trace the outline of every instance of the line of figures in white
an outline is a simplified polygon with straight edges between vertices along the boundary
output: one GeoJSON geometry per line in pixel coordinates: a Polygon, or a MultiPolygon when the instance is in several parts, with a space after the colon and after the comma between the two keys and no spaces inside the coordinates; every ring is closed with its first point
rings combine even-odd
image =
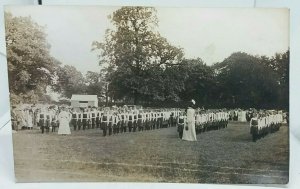
{"type": "Polygon", "coordinates": [[[24,108],[13,106],[11,114],[13,130],[28,129],[39,128],[42,133],[47,132],[55,132],[58,127],[58,134],[66,135],[71,134],[71,126],[74,131],[78,130],[95,129],[100,128],[103,132],[103,136],[116,134],[126,132],[132,132],[171,127],[176,127],[180,137],[184,140],[195,141],[197,134],[211,130],[216,130],[227,127],[228,121],[237,121],[250,122],[250,131],[254,141],[268,133],[278,130],[280,125],[289,116],[281,111],[269,110],[264,110],[258,111],[254,109],[244,110],[238,109],[232,110],[220,109],[208,110],[188,108],[187,110],[175,108],[162,108],[158,109],[148,108],[116,107],[101,107],[75,108],[63,106],[54,106],[56,105],[38,107],[33,104],[24,108]]]}

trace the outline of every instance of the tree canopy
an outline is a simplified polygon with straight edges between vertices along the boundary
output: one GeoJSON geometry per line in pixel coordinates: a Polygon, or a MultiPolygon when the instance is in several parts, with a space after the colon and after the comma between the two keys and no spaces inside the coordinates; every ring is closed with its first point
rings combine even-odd
{"type": "Polygon", "coordinates": [[[157,30],[158,22],[155,9],[147,7],[122,7],[110,15],[109,19],[113,24],[113,28],[107,29],[104,41],[93,41],[92,50],[99,51],[99,72],[88,71],[85,75],[78,70],[74,66],[63,64],[50,55],[50,46],[47,41],[45,28],[37,24],[29,17],[15,17],[9,13],[5,13],[5,19],[8,67],[11,99],[13,103],[24,102],[34,103],[39,100],[50,101],[50,97],[45,95],[48,87],[63,97],[70,98],[72,94],[96,94],[104,100],[109,99],[126,103],[137,103],[149,106],[171,106],[178,107],[193,99],[197,102],[196,106],[208,108],[234,108],[238,107],[245,108],[279,108],[288,109],[289,103],[289,51],[274,54],[272,57],[251,55],[243,52],[234,52],[222,61],[209,66],[200,58],[187,59],[184,55],[184,50],[169,43],[167,39],[160,35],[157,30]]]}
{"type": "Polygon", "coordinates": [[[26,101],[37,101],[39,95],[46,92],[46,87],[51,84],[55,70],[59,63],[56,59],[51,56],[49,52],[50,46],[46,39],[46,35],[43,27],[34,22],[30,17],[13,17],[13,15],[9,13],[5,13],[5,20],[7,52],[7,56],[9,79],[11,97],[19,96],[20,98],[26,101]]]}
{"type": "Polygon", "coordinates": [[[209,107],[255,107],[266,108],[279,106],[283,108],[287,108],[288,102],[288,76],[289,52],[276,54],[273,58],[264,56],[260,57],[251,55],[241,52],[234,53],[223,61],[208,67],[200,58],[192,59],[185,59],[183,49],[173,46],[163,37],[157,32],[158,22],[155,9],[147,7],[122,7],[109,16],[109,18],[115,27],[107,29],[104,42],[93,42],[93,50],[100,50],[99,61],[99,66],[108,65],[106,79],[110,82],[109,89],[112,98],[130,102],[133,98],[133,103],[148,103],[153,104],[169,102],[173,103],[188,101],[195,98],[199,105],[209,107]]]}
{"type": "Polygon", "coordinates": [[[278,89],[279,85],[276,79],[276,74],[272,70],[269,65],[264,58],[256,57],[249,55],[245,53],[237,52],[239,53],[234,53],[222,62],[218,64],[214,65],[217,75],[216,77],[219,85],[218,89],[219,96],[217,99],[220,105],[230,106],[234,107],[237,105],[241,107],[248,107],[252,106],[256,107],[267,108],[273,107],[273,104],[278,101],[278,89]]]}
{"type": "Polygon", "coordinates": [[[182,59],[183,55],[182,49],[171,45],[168,41],[159,34],[156,30],[158,23],[155,9],[150,7],[122,7],[109,16],[111,21],[115,27],[115,29],[107,29],[104,42],[99,42],[95,41],[92,48],[101,50],[100,59],[100,65],[107,64],[115,72],[107,77],[111,80],[119,81],[118,83],[114,82],[111,83],[111,87],[115,88],[120,87],[120,82],[122,82],[122,87],[127,91],[126,95],[133,98],[135,105],[140,100],[150,95],[155,96],[155,94],[149,94],[153,90],[148,90],[148,86],[144,86],[152,79],[148,77],[150,72],[154,73],[155,72],[160,73],[162,69],[170,65],[177,64],[182,59]]]}

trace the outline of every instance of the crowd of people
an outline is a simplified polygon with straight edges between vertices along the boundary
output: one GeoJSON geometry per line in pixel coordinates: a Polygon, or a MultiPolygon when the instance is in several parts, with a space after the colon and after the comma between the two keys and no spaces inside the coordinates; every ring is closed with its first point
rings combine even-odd
{"type": "MultiPolygon", "coordinates": [[[[222,128],[226,128],[228,123],[229,117],[229,112],[225,109],[210,110],[196,109],[194,116],[193,116],[195,120],[195,130],[196,134],[198,134],[202,132],[213,130],[217,130],[222,128]]],[[[184,112],[179,116],[178,121],[178,129],[179,137],[182,138],[183,136],[183,131],[189,128],[185,127],[187,126],[187,112],[184,112]]]]}
{"type": "Polygon", "coordinates": [[[42,106],[30,105],[25,107],[19,107],[13,106],[12,111],[12,126],[14,130],[39,128],[42,133],[49,132],[56,132],[56,128],[58,134],[65,135],[71,134],[71,128],[75,131],[79,130],[96,129],[101,129],[104,136],[127,132],[132,132],[157,129],[171,127],[176,127],[180,138],[190,140],[196,140],[196,135],[203,132],[225,128],[227,127],[228,121],[246,121],[250,122],[250,131],[254,141],[268,134],[279,130],[279,128],[284,119],[282,111],[258,111],[254,109],[245,110],[237,109],[232,110],[222,109],[209,110],[188,108],[188,110],[176,108],[141,108],[122,106],[124,107],[94,107],[76,108],[68,106],[58,106],[54,105],[42,106]]]}
{"type": "Polygon", "coordinates": [[[149,108],[145,109],[141,108],[137,109],[132,107],[128,108],[127,106],[121,107],[96,107],[76,108],[61,106],[62,107],[55,106],[51,106],[40,108],[36,108],[34,105],[29,108],[19,109],[13,107],[12,116],[13,129],[16,130],[23,128],[27,129],[31,129],[35,126],[41,129],[41,133],[48,132],[56,132],[56,128],[58,128],[58,134],[66,134],[64,135],[71,134],[70,127],[73,127],[73,131],[99,128],[103,130],[103,136],[127,132],[132,132],[156,129],[176,126],[178,117],[183,110],[175,108],[168,108],[157,109],[149,108]]]}
{"type": "Polygon", "coordinates": [[[254,142],[258,139],[267,135],[267,134],[275,132],[279,130],[284,118],[282,111],[268,110],[270,111],[262,111],[255,113],[254,114],[250,121],[250,134],[252,134],[252,139],[254,142]]]}

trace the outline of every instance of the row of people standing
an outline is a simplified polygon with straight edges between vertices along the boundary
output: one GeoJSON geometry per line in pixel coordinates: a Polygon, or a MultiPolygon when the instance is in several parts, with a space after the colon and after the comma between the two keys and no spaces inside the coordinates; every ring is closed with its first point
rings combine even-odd
{"type": "Polygon", "coordinates": [[[21,129],[33,129],[34,125],[34,113],[32,109],[28,108],[16,108],[16,106],[14,106],[13,105],[11,114],[12,120],[12,129],[16,131],[20,130],[21,129]]]}
{"type": "Polygon", "coordinates": [[[70,134],[69,127],[66,123],[70,121],[71,119],[70,115],[71,115],[68,111],[68,109],[64,107],[60,107],[60,108],[53,106],[47,107],[49,106],[45,106],[38,108],[34,106],[29,107],[25,107],[23,108],[14,106],[13,105],[11,114],[12,120],[12,129],[16,131],[20,130],[21,129],[27,129],[40,128],[42,132],[42,133],[51,131],[49,130],[51,129],[54,133],[59,125],[62,125],[58,131],[58,134],[70,134]]]}
{"type": "Polygon", "coordinates": [[[63,106],[58,108],[51,107],[46,109],[40,110],[40,108],[37,112],[37,126],[41,129],[42,133],[52,131],[52,132],[56,132],[56,128],[58,128],[58,134],[63,135],[67,135],[71,134],[70,125],[69,126],[71,119],[71,114],[68,108],[63,106]]]}
{"type": "Polygon", "coordinates": [[[181,110],[177,109],[139,109],[117,108],[110,108],[98,109],[94,107],[90,110],[77,110],[73,109],[72,114],[71,124],[74,128],[74,130],[101,128],[103,131],[103,136],[126,132],[134,132],[139,131],[156,129],[169,127],[176,126],[178,116],[181,110]]]}
{"type": "Polygon", "coordinates": [[[74,128],[74,130],[81,130],[97,128],[102,128],[104,136],[128,131],[131,132],[155,129],[173,126],[176,126],[178,117],[181,110],[179,109],[135,109],[124,107],[119,108],[115,107],[105,107],[98,108],[94,107],[82,108],[74,108],[62,106],[55,106],[53,105],[49,106],[35,107],[33,104],[31,107],[21,108],[13,107],[12,114],[11,113],[13,129],[16,130],[23,128],[40,128],[42,133],[49,132],[55,132],[58,127],[58,134],[70,134],[70,126],[74,128]]]}
{"type": "MultiPolygon", "coordinates": [[[[193,118],[195,121],[195,130],[196,134],[198,134],[202,132],[213,130],[217,130],[222,128],[226,128],[228,124],[229,119],[229,115],[228,111],[224,110],[197,110],[193,118]]],[[[186,113],[181,113],[178,120],[178,125],[177,130],[179,134],[179,137],[182,138],[184,129],[187,129],[187,124],[188,120],[187,115],[186,113]]]]}
{"type": "Polygon", "coordinates": [[[229,120],[232,121],[249,122],[253,116],[253,109],[244,110],[238,109],[233,109],[228,112],[229,114],[229,120]]]}
{"type": "Polygon", "coordinates": [[[281,125],[283,122],[283,116],[282,112],[278,111],[260,111],[262,112],[255,113],[253,118],[250,121],[250,134],[252,135],[252,139],[254,142],[270,133],[273,133],[279,130],[281,125]]]}

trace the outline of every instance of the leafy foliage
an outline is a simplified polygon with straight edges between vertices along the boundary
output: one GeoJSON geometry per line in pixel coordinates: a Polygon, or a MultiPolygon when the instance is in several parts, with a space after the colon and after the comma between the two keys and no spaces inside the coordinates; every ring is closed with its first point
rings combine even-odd
{"type": "Polygon", "coordinates": [[[34,102],[38,101],[38,94],[45,93],[47,85],[51,85],[56,67],[59,65],[59,62],[49,55],[50,46],[46,40],[46,35],[44,31],[44,28],[32,21],[30,17],[14,17],[9,13],[5,13],[5,19],[7,51],[7,57],[10,89],[13,98],[16,94],[25,100],[23,101],[34,102]]]}
{"type": "MultiPolygon", "coordinates": [[[[152,82],[148,75],[154,71],[160,73],[163,68],[169,65],[176,64],[182,59],[183,55],[182,49],[170,45],[167,40],[160,35],[155,29],[158,23],[155,9],[150,7],[123,7],[116,11],[109,17],[114,25],[116,30],[107,29],[105,42],[93,42],[93,49],[101,49],[100,60],[100,65],[107,64],[116,72],[110,76],[109,80],[120,81],[118,82],[112,82],[111,87],[115,89],[119,88],[121,83],[123,88],[126,92],[127,96],[133,98],[135,103],[149,95],[160,98],[166,98],[163,96],[156,96],[159,94],[148,94],[151,92],[145,83],[152,82]]],[[[113,95],[120,97],[120,92],[113,95]]]]}
{"type": "Polygon", "coordinates": [[[109,88],[111,97],[115,99],[119,99],[129,102],[134,99],[133,103],[140,103],[157,104],[157,102],[164,104],[168,102],[172,103],[188,101],[195,99],[199,106],[212,107],[238,107],[247,108],[251,107],[264,108],[280,107],[283,108],[288,108],[288,78],[289,52],[281,54],[277,54],[270,58],[265,56],[259,57],[240,52],[234,53],[223,61],[215,64],[211,66],[207,66],[200,58],[194,59],[184,59],[183,50],[173,46],[155,30],[158,25],[155,8],[146,7],[123,7],[116,11],[109,17],[115,28],[107,30],[105,42],[93,42],[93,50],[100,50],[100,66],[107,65],[106,71],[106,80],[110,82],[109,88]]]}
{"type": "Polygon", "coordinates": [[[81,72],[77,70],[74,66],[66,65],[62,67],[60,67],[58,68],[56,73],[58,77],[58,81],[55,90],[61,92],[64,97],[71,98],[72,94],[84,94],[86,91],[86,82],[84,77],[81,72]]]}
{"type": "MultiPolygon", "coordinates": [[[[243,53],[239,52],[233,54],[220,63],[216,64],[213,66],[217,74],[218,90],[216,99],[219,106],[234,107],[242,107],[247,108],[251,107],[270,108],[279,106],[279,100],[280,78],[283,77],[281,71],[281,63],[277,64],[276,69],[274,66],[274,59],[270,59],[266,57],[256,57],[243,53]],[[279,70],[277,72],[273,69],[279,70]]],[[[281,104],[280,106],[284,108],[288,107],[288,101],[281,104]]],[[[289,91],[287,87],[285,91],[289,91]]]]}
{"type": "Polygon", "coordinates": [[[89,94],[97,95],[99,97],[103,97],[105,96],[106,88],[106,82],[104,76],[96,72],[88,71],[85,77],[86,79],[87,85],[86,89],[86,93],[89,94]]]}
{"type": "Polygon", "coordinates": [[[197,106],[209,108],[223,107],[232,108],[238,107],[245,108],[281,108],[288,109],[289,101],[289,50],[283,53],[278,53],[271,57],[250,55],[242,52],[235,52],[221,62],[208,67],[200,58],[192,59],[184,58],[183,49],[172,45],[156,31],[158,24],[155,9],[150,7],[123,7],[108,16],[115,28],[107,29],[104,42],[93,42],[93,50],[100,50],[99,63],[102,69],[99,73],[90,71],[84,75],[73,66],[63,65],[49,54],[50,46],[46,39],[45,28],[37,24],[29,17],[14,17],[9,13],[5,13],[6,21],[6,34],[8,65],[11,99],[12,103],[25,102],[33,103],[40,100],[50,102],[50,97],[46,95],[46,88],[50,86],[52,90],[58,92],[64,97],[70,98],[72,94],[92,94],[128,103],[138,103],[150,106],[156,105],[161,106],[177,106],[193,99],[197,101],[197,106]]]}

